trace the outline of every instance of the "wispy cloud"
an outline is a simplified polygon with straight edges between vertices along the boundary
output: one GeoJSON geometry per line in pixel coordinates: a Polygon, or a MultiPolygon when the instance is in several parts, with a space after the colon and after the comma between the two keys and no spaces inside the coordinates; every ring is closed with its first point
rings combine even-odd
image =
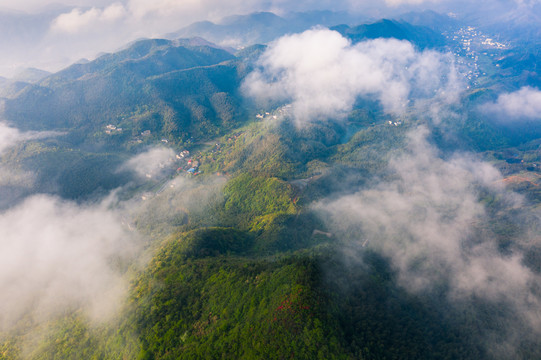
{"type": "MultiPolygon", "coordinates": [[[[6,329],[13,325],[25,314],[37,319],[45,318],[74,306],[79,306],[87,310],[91,318],[107,317],[114,308],[124,287],[118,267],[119,261],[133,254],[135,234],[129,234],[123,227],[117,213],[108,209],[106,202],[96,205],[84,206],[43,195],[34,195],[13,206],[14,200],[21,201],[14,192],[28,197],[33,185],[34,173],[2,165],[0,178],[1,208],[7,209],[0,213],[0,227],[2,234],[0,241],[0,329],[6,329]]],[[[0,123],[0,154],[23,141],[60,135],[54,132],[23,132],[0,123]]]]}
{"type": "MultiPolygon", "coordinates": [[[[122,304],[129,279],[125,276],[127,269],[144,262],[143,250],[153,236],[164,235],[186,223],[187,219],[212,224],[212,214],[208,214],[208,203],[219,201],[225,180],[221,178],[197,181],[179,176],[167,181],[162,177],[163,186],[158,189],[153,188],[142,194],[128,184],[123,188],[116,189],[100,202],[78,203],[50,195],[26,194],[26,198],[0,212],[0,228],[2,232],[0,239],[0,330],[9,329],[24,317],[38,322],[49,320],[70,310],[83,310],[91,321],[109,321],[122,304]]],[[[175,169],[170,159],[175,156],[172,150],[164,148],[152,148],[126,161],[123,168],[132,170],[145,181],[150,173],[153,181],[169,169],[175,169]]],[[[13,173],[2,173],[1,181],[20,181],[13,173]]]]}
{"type": "Polygon", "coordinates": [[[441,0],[385,0],[385,3],[390,6],[411,5],[419,5],[429,3],[439,3],[444,2],[441,0]]]}
{"type": "Polygon", "coordinates": [[[491,116],[503,122],[512,122],[517,120],[532,119],[541,120],[541,91],[538,89],[530,87],[524,87],[519,90],[514,92],[500,94],[495,102],[485,104],[481,106],[481,110],[491,116]]]}
{"type": "Polygon", "coordinates": [[[173,166],[173,161],[175,158],[175,154],[172,149],[163,147],[150,148],[150,149],[135,156],[126,162],[121,168],[121,170],[132,170],[141,178],[154,178],[159,177],[165,173],[169,169],[173,166]]]}
{"type": "Polygon", "coordinates": [[[0,214],[0,226],[3,234],[0,240],[0,326],[4,328],[11,326],[24,315],[33,315],[36,319],[45,318],[73,307],[80,307],[87,310],[89,315],[97,319],[108,316],[114,311],[125,285],[121,278],[121,272],[117,265],[134,254],[136,236],[124,229],[118,216],[103,204],[92,206],[80,206],[48,196],[33,196],[17,206],[0,214]]]}
{"type": "Polygon", "coordinates": [[[16,129],[8,126],[0,122],[0,154],[5,150],[10,147],[16,144],[21,138],[21,133],[16,129]]]}
{"type": "Polygon", "coordinates": [[[51,137],[64,135],[66,133],[54,131],[40,131],[42,132],[34,131],[22,132],[15,128],[9,126],[4,123],[0,122],[0,155],[7,149],[22,141],[41,139],[51,137]]]}
{"type": "MultiPolygon", "coordinates": [[[[17,199],[19,199],[22,195],[30,192],[35,183],[35,177],[33,173],[18,166],[8,165],[0,163],[0,209],[8,207],[17,199]]],[[[12,147],[23,141],[34,140],[63,135],[63,133],[51,131],[39,132],[34,131],[22,132],[17,129],[0,122],[0,160],[2,159],[2,155],[12,147]]]]}
{"type": "MultiPolygon", "coordinates": [[[[490,228],[488,211],[482,199],[483,195],[499,199],[504,208],[516,209],[524,206],[522,198],[502,187],[500,172],[490,165],[463,153],[443,160],[436,148],[429,144],[426,138],[428,131],[422,127],[409,134],[409,144],[405,152],[392,160],[389,167],[393,180],[384,181],[372,187],[360,189],[351,194],[319,202],[315,207],[328,220],[333,232],[340,238],[344,239],[344,252],[350,259],[358,259],[364,249],[372,249],[391,259],[391,264],[398,273],[400,284],[411,292],[420,293],[445,284],[449,289],[449,300],[475,297],[511,306],[514,318],[524,327],[519,331],[541,331],[541,299],[534,289],[541,279],[524,264],[522,251],[516,246],[503,254],[490,228]]],[[[524,244],[536,241],[526,235],[513,241],[524,244]]]]}
{"type": "Polygon", "coordinates": [[[91,30],[97,27],[110,24],[120,20],[126,16],[126,11],[123,5],[116,3],[103,9],[99,9],[94,7],[88,10],[73,9],[71,12],[59,15],[51,24],[51,30],[57,32],[75,33],[82,30],[91,30]]]}

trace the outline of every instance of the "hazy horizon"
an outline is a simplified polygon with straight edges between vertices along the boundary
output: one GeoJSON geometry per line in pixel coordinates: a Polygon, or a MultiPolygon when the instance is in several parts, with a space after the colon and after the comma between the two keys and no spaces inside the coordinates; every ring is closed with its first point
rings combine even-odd
{"type": "MultiPolygon", "coordinates": [[[[325,10],[346,12],[373,19],[392,17],[412,11],[434,10],[440,13],[458,13],[462,16],[470,16],[478,12],[486,14],[512,12],[523,14],[530,14],[533,8],[539,7],[540,1],[506,0],[481,1],[474,3],[428,0],[388,0],[376,6],[368,1],[357,2],[347,1],[303,1],[292,4],[282,0],[261,0],[248,3],[236,0],[225,2],[210,0],[192,2],[165,0],[149,2],[138,0],[114,1],[110,0],[92,1],[85,0],[71,1],[39,1],[35,0],[17,1],[3,1],[0,11],[0,76],[12,77],[29,67],[55,72],[83,58],[91,60],[101,53],[114,51],[136,39],[161,37],[198,21],[208,20],[214,22],[231,15],[243,15],[255,12],[269,11],[279,15],[296,12],[325,10]]],[[[494,15],[486,18],[493,19],[494,15]]]]}

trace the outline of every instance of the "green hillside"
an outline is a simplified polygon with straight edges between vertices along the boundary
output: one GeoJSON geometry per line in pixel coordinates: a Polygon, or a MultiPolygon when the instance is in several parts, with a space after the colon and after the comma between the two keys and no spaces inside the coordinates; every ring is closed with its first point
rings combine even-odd
{"type": "Polygon", "coordinates": [[[377,22],[369,24],[365,24],[354,27],[346,25],[341,25],[330,28],[339,32],[354,43],[369,39],[384,38],[394,38],[400,40],[406,40],[417,46],[421,49],[430,48],[443,48],[446,44],[446,39],[439,33],[434,31],[427,27],[415,26],[408,23],[394,20],[383,19],[377,22]]]}
{"type": "Polygon", "coordinates": [[[115,143],[118,137],[124,138],[138,135],[148,129],[154,138],[187,139],[195,135],[219,133],[218,125],[222,132],[230,128],[232,119],[238,121],[240,112],[237,91],[240,80],[234,56],[225,51],[207,46],[183,46],[176,42],[164,40],[142,40],[117,53],[102,56],[86,64],[76,64],[33,85],[28,85],[16,98],[6,100],[4,115],[7,120],[23,129],[39,130],[60,129],[72,133],[74,141],[87,141],[105,132],[106,125],[111,124],[122,129],[122,136],[110,137],[101,136],[103,141],[115,143]]]}

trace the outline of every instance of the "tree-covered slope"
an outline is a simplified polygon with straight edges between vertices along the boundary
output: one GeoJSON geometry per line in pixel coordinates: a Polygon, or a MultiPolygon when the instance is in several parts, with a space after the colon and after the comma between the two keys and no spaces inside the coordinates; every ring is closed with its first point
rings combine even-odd
{"type": "Polygon", "coordinates": [[[416,45],[421,49],[432,48],[443,48],[446,44],[446,39],[439,33],[427,27],[421,26],[415,26],[408,23],[394,20],[383,19],[378,22],[351,27],[347,25],[341,25],[330,28],[339,32],[354,43],[369,39],[384,38],[394,38],[400,40],[406,40],[416,45]]]}
{"type": "Polygon", "coordinates": [[[86,64],[76,64],[33,85],[29,85],[14,98],[6,101],[3,116],[9,122],[23,129],[43,130],[48,129],[75,131],[88,137],[105,130],[106,125],[113,124],[132,136],[149,129],[155,136],[189,138],[192,132],[200,137],[202,133],[200,127],[215,125],[214,132],[218,132],[216,125],[225,126],[239,121],[239,110],[236,92],[240,81],[233,56],[223,50],[207,46],[182,46],[180,42],[164,40],[142,40],[119,52],[102,56],[86,64]],[[216,65],[226,61],[230,63],[220,66],[216,65]]]}

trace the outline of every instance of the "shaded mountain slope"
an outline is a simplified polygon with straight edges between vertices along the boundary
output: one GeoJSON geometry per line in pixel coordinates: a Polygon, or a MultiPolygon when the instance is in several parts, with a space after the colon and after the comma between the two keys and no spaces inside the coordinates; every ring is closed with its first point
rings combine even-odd
{"type": "Polygon", "coordinates": [[[427,27],[410,25],[408,23],[384,19],[371,24],[365,24],[354,27],[346,25],[341,25],[330,28],[337,31],[355,43],[365,40],[380,38],[395,38],[399,40],[406,40],[411,42],[421,49],[430,48],[439,48],[445,46],[446,42],[442,35],[427,27]]]}
{"type": "Polygon", "coordinates": [[[229,122],[238,115],[239,111],[234,98],[240,81],[236,68],[235,57],[226,51],[208,46],[181,46],[179,41],[157,40],[144,40],[135,43],[128,48],[117,53],[105,55],[87,64],[76,64],[47,78],[35,85],[28,85],[14,98],[6,101],[4,116],[8,121],[24,129],[44,130],[42,129],[84,130],[91,135],[108,124],[114,124],[133,135],[146,130],[161,136],[181,136],[177,130],[182,129],[183,137],[191,137],[190,133],[205,123],[220,123],[229,122]],[[221,66],[213,66],[228,61],[221,66]]]}
{"type": "Polygon", "coordinates": [[[332,26],[344,23],[358,23],[365,17],[358,15],[354,16],[346,13],[329,11],[311,11],[307,12],[296,12],[279,16],[270,12],[260,12],[244,15],[229,16],[216,23],[208,21],[197,22],[165,36],[174,40],[174,38],[199,36],[216,43],[239,48],[260,43],[267,43],[279,37],[284,35],[303,31],[315,26],[332,26]]]}

